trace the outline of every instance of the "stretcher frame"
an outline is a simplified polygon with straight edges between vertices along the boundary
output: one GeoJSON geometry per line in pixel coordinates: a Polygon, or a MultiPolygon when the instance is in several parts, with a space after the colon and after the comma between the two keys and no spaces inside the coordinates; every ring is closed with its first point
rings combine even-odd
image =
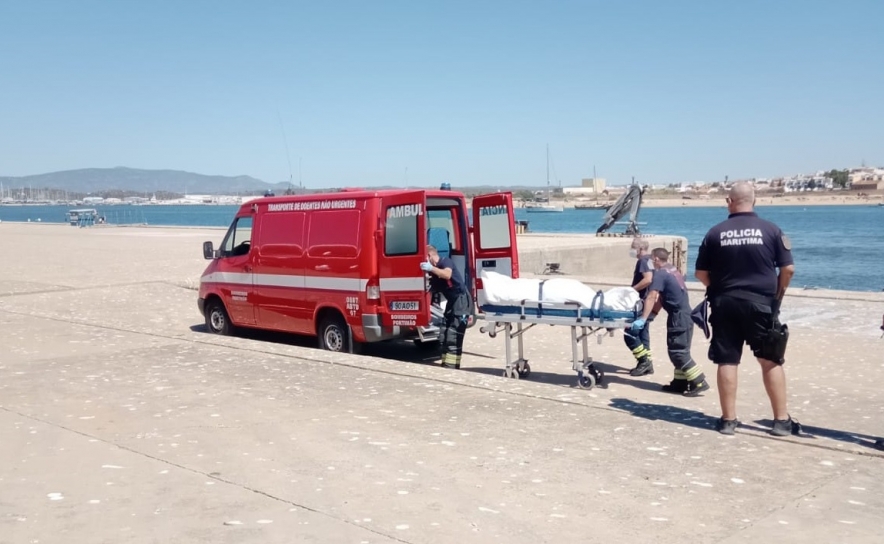
{"type": "Polygon", "coordinates": [[[638,301],[632,310],[614,310],[604,305],[604,295],[600,291],[593,300],[591,308],[577,302],[548,302],[524,299],[517,305],[485,305],[480,307],[487,324],[480,327],[480,332],[487,333],[493,339],[502,330],[505,334],[505,349],[506,365],[502,376],[517,379],[530,376],[531,368],[525,356],[523,337],[526,332],[538,324],[570,327],[572,368],[577,374],[577,386],[587,390],[603,382],[604,373],[595,366],[589,353],[588,338],[593,335],[597,335],[598,343],[602,343],[604,336],[613,336],[615,330],[628,328],[642,314],[642,302],[638,301]],[[517,341],[517,358],[513,357],[512,339],[517,341]]]}

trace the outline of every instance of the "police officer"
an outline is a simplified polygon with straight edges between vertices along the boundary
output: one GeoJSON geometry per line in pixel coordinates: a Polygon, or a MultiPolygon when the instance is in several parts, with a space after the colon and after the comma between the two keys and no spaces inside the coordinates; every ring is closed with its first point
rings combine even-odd
{"type": "MultiPolygon", "coordinates": [[[[639,332],[634,332],[628,329],[624,329],[624,340],[626,345],[631,351],[636,360],[636,366],[630,371],[630,375],[635,376],[649,375],[654,373],[650,342],[650,324],[654,317],[652,312],[644,326],[639,332]]],[[[653,267],[649,250],[649,241],[639,238],[634,238],[631,244],[630,256],[636,260],[632,282],[632,286],[638,293],[641,299],[645,298],[653,276],[653,267]]]]}
{"type": "Polygon", "coordinates": [[[718,365],[717,379],[722,415],[715,428],[723,434],[733,434],[739,423],[736,416],[737,372],[744,344],[749,345],[761,366],[764,384],[773,410],[774,419],[771,435],[786,436],[798,428],[787,412],[786,383],[782,357],[772,360],[761,356],[769,353],[764,344],[777,319],[779,306],[794,273],[790,242],[777,225],[758,217],[754,211],[755,197],[753,186],[745,182],[736,182],[727,196],[728,219],[711,228],[700,245],[695,267],[697,279],[705,285],[710,304],[710,323],[712,331],[709,358],[718,365]]]}
{"type": "Polygon", "coordinates": [[[460,368],[464,338],[469,318],[472,312],[472,300],[468,290],[464,284],[463,276],[449,257],[441,258],[433,245],[426,245],[426,251],[427,261],[421,263],[421,269],[430,275],[430,283],[431,293],[440,294],[447,300],[443,315],[444,322],[441,341],[442,345],[442,352],[441,363],[443,367],[460,368]]]}
{"type": "Polygon", "coordinates": [[[691,307],[683,275],[669,261],[669,252],[663,248],[655,248],[651,253],[654,269],[653,278],[646,295],[642,317],[634,321],[631,327],[634,331],[639,331],[644,327],[659,299],[662,303],[662,309],[667,312],[667,349],[669,357],[675,368],[675,378],[668,384],[663,386],[664,391],[679,393],[689,397],[695,397],[710,389],[704,373],[692,358],[690,352],[693,333],[693,322],[690,317],[691,307]]]}

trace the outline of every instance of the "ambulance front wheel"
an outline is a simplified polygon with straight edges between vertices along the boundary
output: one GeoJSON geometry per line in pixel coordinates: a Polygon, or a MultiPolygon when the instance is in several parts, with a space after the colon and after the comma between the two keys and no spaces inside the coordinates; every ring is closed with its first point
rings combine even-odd
{"type": "Polygon", "coordinates": [[[207,328],[211,333],[222,335],[230,335],[233,330],[233,325],[230,320],[229,316],[221,300],[213,299],[206,304],[205,313],[205,320],[207,328]]]}

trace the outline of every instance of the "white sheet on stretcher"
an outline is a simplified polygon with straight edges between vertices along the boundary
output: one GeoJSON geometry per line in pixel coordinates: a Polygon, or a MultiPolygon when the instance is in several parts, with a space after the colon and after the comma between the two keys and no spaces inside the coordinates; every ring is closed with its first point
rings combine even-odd
{"type": "MultiPolygon", "coordinates": [[[[514,279],[496,272],[483,270],[480,275],[484,292],[484,301],[480,299],[480,304],[503,306],[519,306],[523,300],[558,303],[576,302],[588,308],[592,307],[597,291],[578,280],[565,278],[555,278],[544,280],[528,278],[514,279]],[[542,294],[540,287],[541,281],[543,281],[542,294]]],[[[630,311],[634,308],[639,299],[638,293],[631,287],[615,287],[604,292],[604,306],[614,310],[630,311]]]]}

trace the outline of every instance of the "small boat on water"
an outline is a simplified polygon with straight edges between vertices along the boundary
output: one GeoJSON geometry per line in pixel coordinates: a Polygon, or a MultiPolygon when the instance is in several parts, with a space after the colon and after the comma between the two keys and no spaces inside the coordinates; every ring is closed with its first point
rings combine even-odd
{"type": "Polygon", "coordinates": [[[563,206],[558,206],[548,202],[535,202],[537,201],[528,203],[524,206],[527,213],[554,213],[563,212],[564,210],[563,206]]]}
{"type": "Polygon", "coordinates": [[[610,204],[597,203],[589,204],[575,204],[574,209],[579,210],[605,210],[609,208],[610,204]]]}
{"type": "Polygon", "coordinates": [[[526,204],[524,207],[527,213],[559,213],[564,211],[564,207],[560,205],[555,205],[550,202],[549,160],[549,148],[547,144],[547,187],[545,197],[541,199],[534,198],[535,200],[526,204]]]}

